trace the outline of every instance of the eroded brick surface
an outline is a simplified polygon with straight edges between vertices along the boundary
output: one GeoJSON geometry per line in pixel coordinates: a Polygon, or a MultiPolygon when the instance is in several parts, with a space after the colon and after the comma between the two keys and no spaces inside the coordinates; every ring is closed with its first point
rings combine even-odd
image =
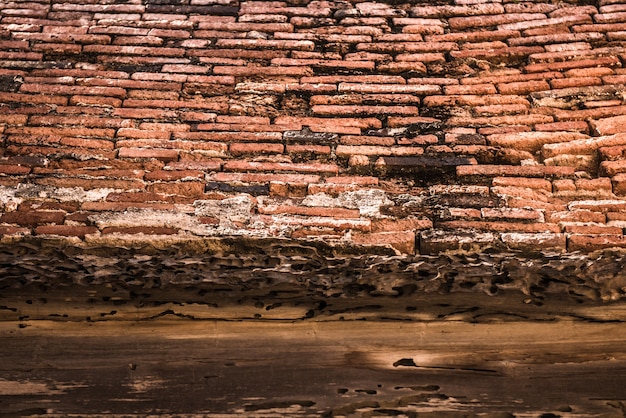
{"type": "Polygon", "coordinates": [[[279,238],[388,250],[398,254],[430,254],[446,251],[480,251],[485,248],[527,252],[584,252],[622,246],[626,205],[626,54],[626,11],[614,1],[576,5],[553,2],[487,2],[460,0],[444,2],[196,1],[74,4],[33,0],[0,4],[0,227],[3,240],[58,237],[86,242],[104,238],[147,240],[165,236],[279,238]]]}

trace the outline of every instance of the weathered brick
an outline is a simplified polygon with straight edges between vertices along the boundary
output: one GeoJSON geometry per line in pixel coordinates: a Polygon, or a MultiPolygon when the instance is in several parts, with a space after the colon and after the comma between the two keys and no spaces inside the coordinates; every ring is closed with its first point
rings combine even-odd
{"type": "Polygon", "coordinates": [[[534,189],[543,190],[550,192],[552,191],[552,183],[548,180],[544,179],[521,177],[497,177],[492,180],[492,186],[508,186],[528,188],[534,189]]]}
{"type": "Polygon", "coordinates": [[[605,235],[571,235],[568,240],[567,250],[571,252],[579,251],[588,252],[609,248],[622,248],[626,246],[626,238],[622,235],[615,236],[605,235]]]}
{"type": "Polygon", "coordinates": [[[564,154],[579,155],[594,155],[598,149],[602,148],[622,145],[626,145],[626,135],[618,134],[607,136],[575,140],[568,142],[561,143],[547,144],[542,147],[542,154],[544,158],[549,158],[564,154]]]}
{"type": "Polygon", "coordinates": [[[501,134],[488,135],[487,140],[489,145],[511,148],[526,151],[533,153],[539,151],[544,145],[549,144],[561,143],[584,139],[588,139],[588,136],[577,132],[519,132],[521,133],[501,134]]]}
{"type": "Polygon", "coordinates": [[[262,183],[277,182],[291,184],[297,184],[320,183],[320,176],[315,174],[274,173],[211,173],[206,180],[222,182],[262,183]]]}
{"type": "Polygon", "coordinates": [[[479,252],[487,248],[497,246],[497,238],[495,234],[489,232],[479,233],[472,231],[444,231],[434,230],[422,231],[419,236],[419,254],[437,254],[450,251],[474,251],[479,252]]]}
{"type": "Polygon", "coordinates": [[[566,250],[567,239],[566,238],[566,234],[554,233],[503,233],[500,237],[503,243],[510,249],[529,252],[557,251],[562,252],[566,250]]]}
{"type": "Polygon", "coordinates": [[[300,164],[296,163],[277,163],[265,162],[243,161],[229,161],[224,164],[223,170],[228,171],[291,171],[307,173],[319,173],[338,174],[338,167],[333,164],[307,163],[300,164]]]}
{"type": "Polygon", "coordinates": [[[571,234],[588,235],[621,235],[623,232],[623,228],[619,227],[602,225],[591,225],[569,224],[562,224],[564,232],[571,234]]]}
{"type": "Polygon", "coordinates": [[[65,218],[65,211],[17,211],[15,212],[4,212],[0,218],[1,223],[16,224],[22,226],[29,226],[33,227],[38,225],[47,224],[62,224],[65,218]]]}
{"type": "Polygon", "coordinates": [[[390,247],[400,254],[415,254],[415,247],[416,237],[414,231],[395,231],[393,232],[381,232],[365,234],[352,234],[351,236],[352,242],[358,245],[371,246],[381,246],[390,247]]]}
{"type": "Polygon", "coordinates": [[[353,155],[383,156],[389,155],[389,156],[393,155],[397,156],[402,155],[420,155],[424,153],[423,148],[411,147],[395,147],[373,146],[364,145],[358,146],[338,145],[336,149],[336,156],[345,157],[353,155]]]}
{"type": "Polygon", "coordinates": [[[259,204],[258,209],[259,213],[269,215],[285,214],[292,215],[325,217],[345,219],[356,218],[360,218],[359,210],[340,208],[314,207],[300,206],[285,204],[269,204],[259,204]]]}
{"type": "MultiPolygon", "coordinates": [[[[456,30],[460,30],[469,28],[490,26],[494,26],[502,25],[514,22],[524,22],[534,20],[546,20],[546,15],[542,13],[509,13],[504,14],[464,17],[453,17],[449,19],[449,24],[452,29],[456,30]]],[[[499,27],[499,29],[510,30],[512,29],[505,28],[499,27]]]]}
{"type": "Polygon", "coordinates": [[[340,219],[324,217],[302,217],[282,215],[260,215],[258,218],[259,221],[267,224],[277,224],[285,226],[298,227],[316,227],[331,228],[337,230],[347,230],[370,231],[371,227],[371,221],[368,219],[340,219]]]}
{"type": "Polygon", "coordinates": [[[603,57],[584,59],[572,60],[560,62],[544,63],[535,63],[529,64],[524,67],[524,70],[528,72],[533,72],[560,71],[578,68],[599,67],[612,67],[621,66],[621,62],[618,57],[610,56],[603,57]]]}
{"type": "Polygon", "coordinates": [[[500,94],[527,94],[531,92],[537,91],[550,90],[550,85],[544,80],[534,80],[530,81],[526,81],[514,82],[498,84],[497,87],[500,94]]]}
{"type": "Polygon", "coordinates": [[[284,147],[282,144],[262,143],[234,143],[229,146],[230,152],[235,155],[249,153],[271,153],[280,154],[284,152],[284,147]]]}
{"type": "Polygon", "coordinates": [[[180,151],[172,149],[162,149],[140,148],[129,148],[125,147],[119,149],[118,157],[123,158],[151,158],[158,159],[164,161],[168,161],[177,160],[179,152],[180,151]]]}
{"type": "Polygon", "coordinates": [[[524,166],[502,165],[462,165],[457,167],[457,176],[509,176],[524,177],[565,176],[563,177],[573,176],[575,172],[574,167],[546,166],[524,166]]]}

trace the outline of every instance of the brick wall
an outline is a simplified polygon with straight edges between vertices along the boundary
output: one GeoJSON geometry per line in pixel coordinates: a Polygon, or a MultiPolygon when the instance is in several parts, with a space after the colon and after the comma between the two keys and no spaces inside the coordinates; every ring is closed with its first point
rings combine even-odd
{"type": "Polygon", "coordinates": [[[299,242],[316,241],[365,249],[381,247],[399,254],[435,254],[446,251],[585,252],[626,245],[626,67],[626,5],[614,0],[581,3],[461,0],[445,3],[330,1],[143,0],[124,3],[97,1],[11,1],[0,4],[0,232],[3,242],[61,239],[76,244],[118,245],[122,242],[201,240],[211,237],[282,238],[299,242]]]}

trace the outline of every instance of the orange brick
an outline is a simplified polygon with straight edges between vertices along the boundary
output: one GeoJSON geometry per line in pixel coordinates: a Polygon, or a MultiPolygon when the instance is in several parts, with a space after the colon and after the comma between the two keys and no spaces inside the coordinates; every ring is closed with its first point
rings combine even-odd
{"type": "Polygon", "coordinates": [[[531,92],[537,91],[550,90],[550,85],[544,80],[533,80],[529,81],[524,81],[504,83],[498,84],[497,87],[500,94],[527,94],[531,92]]]}
{"type": "Polygon", "coordinates": [[[240,161],[229,161],[224,164],[224,171],[291,171],[311,173],[319,173],[338,174],[338,167],[333,164],[305,163],[300,164],[294,163],[276,163],[262,162],[240,161]]]}
{"type": "Polygon", "coordinates": [[[383,246],[392,248],[401,254],[415,254],[415,245],[416,239],[414,231],[396,231],[394,232],[382,232],[366,234],[353,234],[351,237],[353,242],[358,245],[371,246],[383,246]]]}
{"type": "Polygon", "coordinates": [[[613,236],[609,235],[571,235],[568,240],[567,250],[574,252],[574,251],[589,252],[602,249],[611,248],[622,248],[626,246],[626,238],[622,235],[617,235],[613,236]]]}
{"type": "Polygon", "coordinates": [[[565,234],[555,233],[503,233],[500,237],[503,242],[509,249],[527,252],[557,251],[561,252],[566,250],[567,239],[565,234]]]}
{"type": "Polygon", "coordinates": [[[279,214],[283,214],[309,216],[326,217],[347,219],[354,218],[360,218],[360,214],[359,210],[339,208],[317,207],[298,206],[285,204],[259,204],[258,209],[259,213],[268,215],[279,214]]]}
{"type": "Polygon", "coordinates": [[[160,170],[146,173],[143,179],[150,181],[173,181],[187,179],[200,179],[204,178],[204,174],[202,171],[192,170],[160,170]]]}
{"type": "Polygon", "coordinates": [[[284,146],[282,144],[270,143],[234,143],[229,145],[229,149],[232,154],[237,155],[249,153],[281,154],[284,150],[284,146]]]}
{"type": "Polygon", "coordinates": [[[140,148],[120,148],[118,155],[121,158],[151,158],[158,159],[164,161],[168,161],[177,160],[179,155],[179,150],[162,149],[140,148]]]}
{"type": "Polygon", "coordinates": [[[171,195],[190,196],[199,197],[203,195],[204,193],[205,186],[203,182],[189,181],[184,182],[169,183],[156,183],[150,184],[145,188],[148,192],[160,194],[171,195]]]}
{"type": "Polygon", "coordinates": [[[29,226],[33,227],[38,225],[47,224],[62,224],[65,218],[65,211],[19,211],[17,212],[6,212],[0,216],[0,221],[4,223],[15,224],[22,226],[29,226]]]}

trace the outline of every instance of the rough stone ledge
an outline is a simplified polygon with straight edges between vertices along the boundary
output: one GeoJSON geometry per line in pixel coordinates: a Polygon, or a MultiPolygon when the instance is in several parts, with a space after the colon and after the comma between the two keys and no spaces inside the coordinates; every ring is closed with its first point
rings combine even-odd
{"type": "Polygon", "coordinates": [[[621,307],[626,290],[626,252],[617,250],[580,254],[501,252],[488,253],[452,252],[429,256],[397,256],[387,249],[329,245],[323,242],[301,242],[280,239],[252,240],[240,237],[180,240],[176,242],[117,241],[114,246],[88,245],[82,242],[34,238],[0,245],[0,320],[67,318],[84,319],[96,312],[101,320],[123,305],[132,310],[134,320],[170,314],[202,318],[240,319],[245,318],[302,319],[325,316],[334,319],[374,314],[379,318],[434,319],[469,311],[472,315],[461,315],[463,320],[474,320],[485,313],[524,318],[590,317],[595,320],[626,320],[621,307]],[[34,307],[40,300],[58,305],[34,307]],[[596,309],[592,315],[584,309],[596,309]]]}

